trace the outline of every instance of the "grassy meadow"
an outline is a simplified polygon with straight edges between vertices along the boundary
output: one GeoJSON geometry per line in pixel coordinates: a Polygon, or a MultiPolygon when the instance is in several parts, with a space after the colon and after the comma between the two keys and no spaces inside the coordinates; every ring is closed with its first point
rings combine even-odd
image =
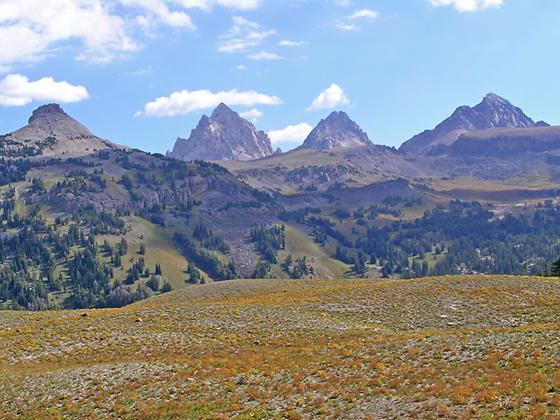
{"type": "Polygon", "coordinates": [[[37,312],[0,312],[0,418],[6,419],[111,418],[279,418],[549,418],[560,417],[560,283],[558,279],[502,276],[459,276],[405,280],[238,280],[194,286],[158,296],[119,309],[37,312]]]}

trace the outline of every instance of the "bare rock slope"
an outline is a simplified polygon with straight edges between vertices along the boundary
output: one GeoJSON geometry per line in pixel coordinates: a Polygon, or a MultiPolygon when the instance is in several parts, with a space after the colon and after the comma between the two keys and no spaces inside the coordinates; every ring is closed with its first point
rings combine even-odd
{"type": "Polygon", "coordinates": [[[325,119],[320,121],[318,125],[312,130],[300,148],[305,149],[326,150],[335,148],[350,147],[356,147],[372,144],[367,135],[355,122],[350,119],[346,113],[334,111],[325,119]]]}
{"type": "Polygon", "coordinates": [[[203,116],[197,126],[191,133],[189,139],[178,138],[172,151],[166,154],[170,157],[186,161],[199,160],[209,160],[213,161],[224,160],[234,160],[245,161],[271,156],[274,152],[269,137],[262,131],[257,131],[254,125],[241,117],[222,102],[213,112],[210,117],[203,116]]]}

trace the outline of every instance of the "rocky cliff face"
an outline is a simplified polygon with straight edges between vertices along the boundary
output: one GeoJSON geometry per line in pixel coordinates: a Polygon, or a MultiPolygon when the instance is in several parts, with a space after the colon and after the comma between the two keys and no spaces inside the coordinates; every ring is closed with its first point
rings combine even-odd
{"type": "Polygon", "coordinates": [[[430,155],[435,155],[439,154],[458,139],[462,134],[472,132],[496,128],[529,128],[539,126],[548,126],[543,122],[535,123],[532,119],[525,115],[523,111],[506,100],[490,92],[481,103],[472,108],[467,106],[461,106],[449,117],[432,130],[427,130],[413,137],[401,146],[400,150],[411,154],[430,155]]]}
{"type": "Polygon", "coordinates": [[[28,125],[14,132],[0,137],[0,155],[8,157],[25,157],[37,155],[48,156],[78,156],[90,154],[100,150],[125,148],[93,135],[88,129],[64,112],[58,104],[48,104],[37,108],[29,119],[28,125]]]}
{"type": "Polygon", "coordinates": [[[255,126],[222,103],[214,111],[210,117],[203,116],[197,126],[191,133],[189,139],[178,138],[172,151],[167,156],[186,161],[199,160],[235,160],[244,161],[257,159],[269,156],[274,153],[270,140],[264,132],[256,130],[255,126]]]}
{"type": "Polygon", "coordinates": [[[336,148],[362,146],[372,144],[368,137],[355,122],[350,119],[346,113],[342,112],[333,112],[325,119],[320,121],[318,125],[313,129],[304,142],[300,149],[307,149],[324,150],[336,148]]]}

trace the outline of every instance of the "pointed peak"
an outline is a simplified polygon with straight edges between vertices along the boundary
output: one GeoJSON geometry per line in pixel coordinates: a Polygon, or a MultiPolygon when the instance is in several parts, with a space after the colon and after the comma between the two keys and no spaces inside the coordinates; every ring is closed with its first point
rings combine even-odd
{"type": "Polygon", "coordinates": [[[310,132],[303,144],[300,148],[307,149],[325,150],[334,148],[345,147],[354,147],[372,144],[367,135],[354,121],[353,122],[345,112],[339,111],[334,111],[325,119],[321,120],[317,126],[310,132]]]}
{"type": "Polygon", "coordinates": [[[192,160],[252,160],[266,157],[274,153],[270,140],[264,132],[257,130],[255,126],[223,103],[220,103],[214,110],[210,117],[203,115],[195,129],[192,130],[188,140],[178,139],[170,156],[187,161],[192,160]]]}
{"type": "Polygon", "coordinates": [[[212,120],[220,115],[229,114],[236,114],[235,112],[224,103],[222,102],[215,108],[211,116],[212,120]]]}
{"type": "Polygon", "coordinates": [[[347,120],[349,120],[349,118],[347,114],[345,112],[341,111],[334,111],[325,119],[328,121],[347,120]]]}
{"type": "Polygon", "coordinates": [[[33,111],[32,115],[29,120],[29,124],[36,120],[40,118],[47,118],[51,116],[67,116],[67,115],[60,106],[61,105],[54,103],[43,105],[33,111]]]}
{"type": "Polygon", "coordinates": [[[499,104],[509,104],[509,101],[505,99],[494,93],[490,92],[484,97],[482,102],[490,105],[499,104]]]}

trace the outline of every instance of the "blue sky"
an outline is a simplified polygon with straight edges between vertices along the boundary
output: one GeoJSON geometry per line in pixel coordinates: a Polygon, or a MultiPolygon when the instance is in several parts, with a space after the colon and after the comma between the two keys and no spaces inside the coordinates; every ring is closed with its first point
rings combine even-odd
{"type": "Polygon", "coordinates": [[[86,125],[95,134],[115,142],[162,154],[172,147],[177,136],[187,137],[203,113],[209,114],[218,101],[224,101],[271,135],[275,144],[286,150],[300,143],[308,130],[333,110],[344,110],[364,129],[375,143],[398,147],[403,141],[445,119],[458,105],[475,105],[487,92],[494,92],[512,101],[534,119],[560,125],[560,26],[560,2],[551,0],[277,0],[0,0],[0,133],[7,133],[24,125],[33,109],[44,103],[59,102],[68,113],[86,125]]]}

